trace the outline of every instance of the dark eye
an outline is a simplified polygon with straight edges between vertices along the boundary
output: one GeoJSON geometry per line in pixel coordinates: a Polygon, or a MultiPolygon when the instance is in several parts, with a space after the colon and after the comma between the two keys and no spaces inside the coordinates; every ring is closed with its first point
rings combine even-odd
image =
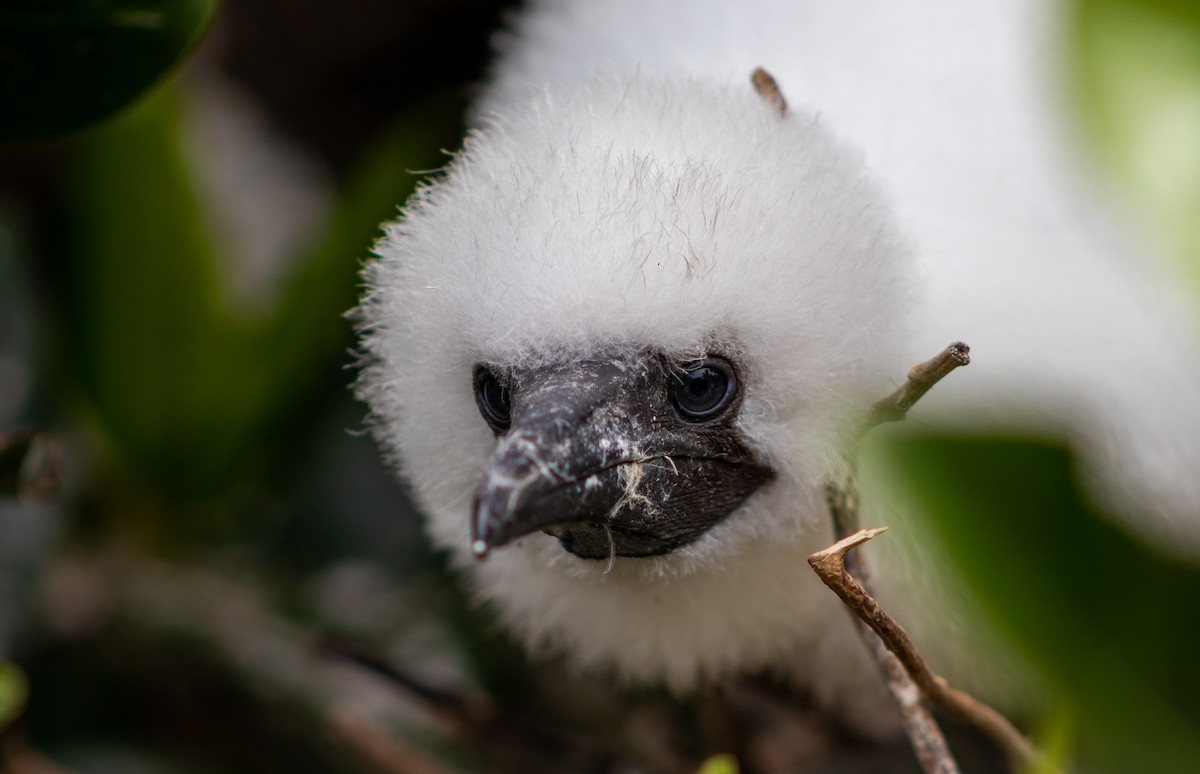
{"type": "Polygon", "coordinates": [[[736,392],[736,376],[732,364],[720,358],[707,358],[686,364],[681,371],[675,374],[670,386],[670,397],[679,414],[686,420],[696,422],[712,419],[722,413],[732,402],[736,392]]]}
{"type": "Polygon", "coordinates": [[[506,431],[511,423],[511,404],[509,387],[501,382],[495,374],[487,368],[478,367],[475,378],[475,392],[477,404],[481,414],[490,427],[498,434],[506,431]]]}

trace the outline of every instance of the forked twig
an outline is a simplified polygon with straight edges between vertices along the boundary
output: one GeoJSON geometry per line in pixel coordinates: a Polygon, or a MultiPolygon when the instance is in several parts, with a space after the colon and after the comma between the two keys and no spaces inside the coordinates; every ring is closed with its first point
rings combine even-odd
{"type": "MultiPolygon", "coordinates": [[[[886,643],[865,624],[859,621],[859,629],[863,640],[882,669],[886,687],[900,711],[903,727],[925,774],[956,774],[959,770],[947,743],[932,714],[922,701],[920,688],[906,670],[898,657],[890,651],[886,643]]],[[[835,531],[841,542],[845,540],[843,532],[857,521],[858,490],[852,472],[840,486],[830,484],[826,490],[835,531]]],[[[867,570],[859,553],[843,557],[844,563],[852,566],[854,574],[868,582],[867,570]]],[[[821,577],[821,571],[812,563],[819,553],[809,557],[809,562],[821,577]]],[[[870,596],[865,587],[860,585],[863,593],[870,596]]]]}
{"type": "MultiPolygon", "coordinates": [[[[1026,764],[1043,759],[1030,742],[994,709],[953,688],[930,669],[905,632],[875,601],[867,568],[860,554],[849,550],[881,534],[885,529],[858,530],[859,495],[856,474],[856,448],[850,451],[843,480],[826,484],[826,494],[837,543],[809,557],[809,563],[821,578],[858,617],[865,640],[882,667],[887,685],[900,709],[907,732],[925,772],[944,774],[958,769],[931,714],[923,705],[920,697],[978,727],[1015,761],[1026,764]]],[[[882,423],[904,420],[912,406],[939,381],[955,369],[969,363],[969,346],[955,341],[935,357],[911,369],[905,383],[886,398],[874,404],[859,430],[859,437],[882,423]]]]}
{"type": "Polygon", "coordinates": [[[967,694],[950,687],[945,680],[931,670],[904,629],[884,610],[867,590],[845,567],[848,551],[883,533],[887,528],[860,531],[809,557],[809,563],[821,579],[878,637],[898,660],[925,697],[938,707],[976,726],[1006,752],[1011,759],[1026,766],[1040,760],[1040,756],[1031,743],[1026,739],[998,712],[967,694]]]}

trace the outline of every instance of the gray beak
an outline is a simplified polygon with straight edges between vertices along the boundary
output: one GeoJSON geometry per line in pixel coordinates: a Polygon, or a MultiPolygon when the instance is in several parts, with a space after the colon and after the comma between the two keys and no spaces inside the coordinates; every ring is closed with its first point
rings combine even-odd
{"type": "Polygon", "coordinates": [[[512,425],[499,439],[499,446],[475,495],[471,523],[473,553],[481,559],[492,550],[538,530],[555,535],[566,550],[584,558],[602,559],[614,556],[646,556],[662,554],[693,541],[735,509],[774,474],[741,440],[731,420],[697,425],[684,420],[671,407],[668,392],[672,375],[670,365],[661,357],[645,354],[635,357],[555,365],[512,375],[512,425]]]}

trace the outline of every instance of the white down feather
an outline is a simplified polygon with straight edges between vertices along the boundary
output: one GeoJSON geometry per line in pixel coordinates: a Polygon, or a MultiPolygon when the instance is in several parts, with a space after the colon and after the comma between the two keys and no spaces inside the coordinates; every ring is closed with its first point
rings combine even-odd
{"type": "Polygon", "coordinates": [[[358,313],[371,363],[360,381],[382,443],[413,483],[435,543],[451,553],[476,595],[533,651],[564,652],[577,664],[686,690],[701,680],[765,667],[789,672],[825,702],[858,713],[874,700],[875,672],[856,668],[862,656],[840,605],[818,582],[803,559],[830,540],[817,484],[837,466],[841,420],[889,391],[910,366],[958,338],[971,344],[976,362],[925,398],[921,417],[1057,426],[1081,438],[1098,487],[1145,518],[1148,532],[1197,546],[1200,501],[1200,369],[1194,319],[1132,258],[1147,248],[1109,212],[1063,130],[1051,5],[1034,0],[973,3],[608,0],[588,3],[537,2],[516,27],[480,104],[480,122],[443,176],[422,189],[388,231],[366,273],[369,293],[358,313]],[[741,426],[781,475],[696,543],[666,556],[598,562],[567,554],[553,537],[535,533],[479,562],[469,554],[469,501],[497,444],[474,404],[471,374],[475,363],[521,366],[620,348],[652,348],[694,358],[718,343],[743,358],[747,382],[741,426]],[[775,75],[792,107],[784,120],[748,86],[756,65],[775,75]]]}

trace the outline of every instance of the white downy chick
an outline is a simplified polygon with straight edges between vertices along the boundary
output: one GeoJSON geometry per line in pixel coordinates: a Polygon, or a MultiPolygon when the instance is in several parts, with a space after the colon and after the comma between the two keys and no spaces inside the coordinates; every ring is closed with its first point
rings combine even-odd
{"type": "MultiPolygon", "coordinates": [[[[841,605],[814,577],[804,558],[831,541],[820,485],[840,464],[847,423],[894,386],[910,366],[959,338],[973,346],[975,364],[924,399],[924,416],[967,416],[975,423],[1050,423],[1080,438],[1099,489],[1145,514],[1151,534],[1196,542],[1200,509],[1200,364],[1189,324],[1128,256],[1141,249],[1135,235],[1115,224],[1063,138],[1052,56],[1056,19],[1049,3],[999,0],[960,7],[942,3],[610,0],[535,3],[515,27],[479,108],[479,124],[443,176],[420,191],[389,230],[366,274],[369,292],[358,312],[369,362],[360,383],[382,444],[413,483],[435,544],[448,550],[475,593],[532,652],[563,652],[576,664],[683,690],[741,672],[784,672],[823,702],[869,724],[880,691],[841,605]],[[748,74],[760,65],[775,76],[792,106],[785,117],[751,90],[748,74]]],[[[908,571],[883,566],[881,584],[908,571]]]]}

